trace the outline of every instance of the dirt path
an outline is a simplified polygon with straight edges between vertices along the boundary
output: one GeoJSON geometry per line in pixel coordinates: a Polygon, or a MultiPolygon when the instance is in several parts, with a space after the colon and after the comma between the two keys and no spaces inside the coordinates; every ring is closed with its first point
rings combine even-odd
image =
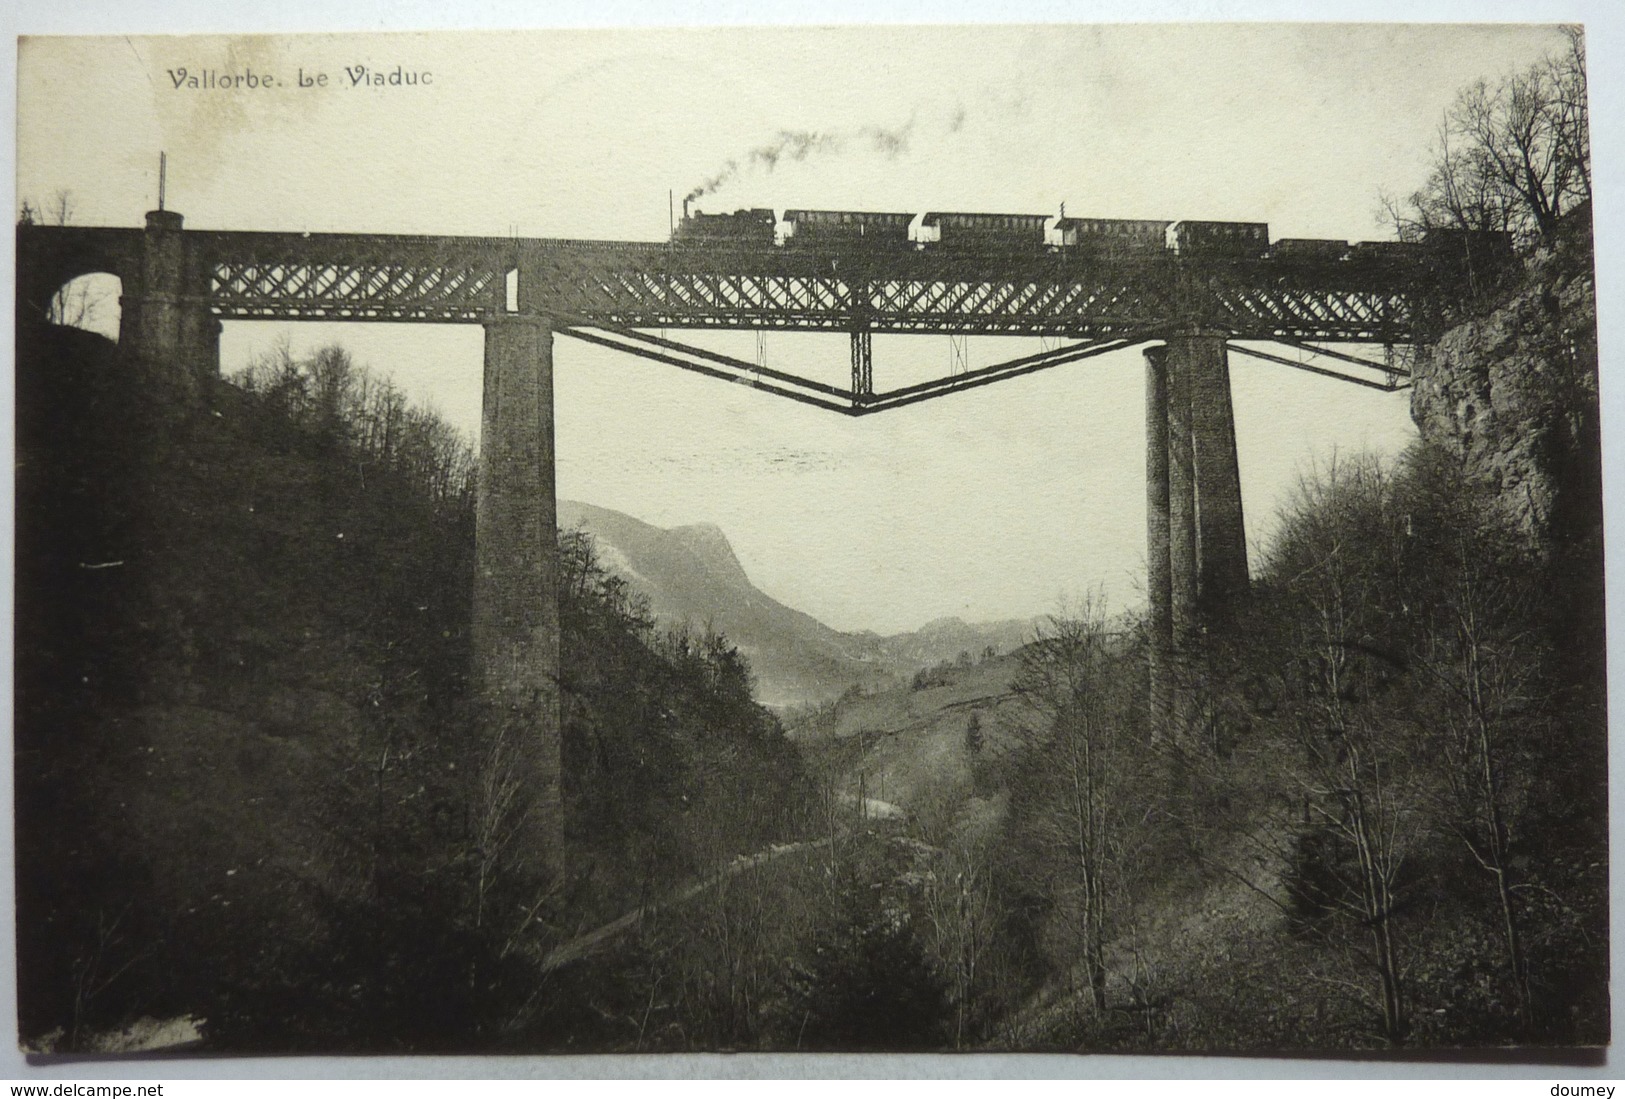
{"type": "Polygon", "coordinates": [[[556,947],[543,958],[540,967],[542,972],[548,972],[585,957],[616,936],[636,926],[644,919],[670,906],[687,900],[727,879],[784,857],[830,846],[831,840],[827,838],[775,845],[754,854],[739,856],[712,874],[679,888],[660,901],[642,906],[612,921],[556,947]]]}

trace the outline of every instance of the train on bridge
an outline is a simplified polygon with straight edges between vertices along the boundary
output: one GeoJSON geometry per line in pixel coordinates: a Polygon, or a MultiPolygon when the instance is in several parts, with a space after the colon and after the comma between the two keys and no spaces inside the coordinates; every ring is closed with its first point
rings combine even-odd
{"type": "Polygon", "coordinates": [[[1003,213],[931,212],[922,213],[788,209],[780,218],[772,208],[743,209],[730,213],[688,212],[687,207],[671,238],[678,245],[833,251],[926,251],[1009,254],[1055,254],[1118,259],[1174,255],[1242,259],[1280,259],[1326,263],[1430,259],[1499,266],[1513,255],[1511,234],[1444,229],[1430,231],[1417,242],[1381,241],[1353,242],[1325,239],[1287,238],[1271,241],[1268,223],[1190,220],[1115,219],[1003,213]]]}

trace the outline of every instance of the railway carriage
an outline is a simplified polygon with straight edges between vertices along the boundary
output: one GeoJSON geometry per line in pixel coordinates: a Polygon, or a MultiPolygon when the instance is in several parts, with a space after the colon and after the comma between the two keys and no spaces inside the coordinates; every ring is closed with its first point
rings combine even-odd
{"type": "Polygon", "coordinates": [[[1420,243],[1399,241],[1362,241],[1354,244],[1351,250],[1351,258],[1356,261],[1365,262],[1381,262],[1387,260],[1411,260],[1424,254],[1424,247],[1420,243]]]}
{"type": "Polygon", "coordinates": [[[1166,250],[1166,235],[1171,222],[1162,220],[1062,217],[1053,227],[1059,232],[1059,247],[1064,251],[1081,255],[1137,255],[1160,254],[1166,250]]]}
{"type": "Polygon", "coordinates": [[[838,247],[861,246],[867,248],[905,248],[910,246],[909,229],[914,217],[912,213],[814,210],[792,209],[785,212],[784,220],[790,228],[786,243],[794,247],[834,246],[838,247]]]}
{"type": "Polygon", "coordinates": [[[947,212],[927,212],[922,219],[922,229],[935,230],[937,234],[936,246],[948,250],[1003,251],[1041,251],[1045,246],[1045,226],[1050,219],[1047,215],[947,212]]]}
{"type": "Polygon", "coordinates": [[[1342,261],[1349,257],[1352,245],[1347,241],[1307,238],[1284,238],[1274,242],[1270,250],[1272,255],[1287,258],[1297,258],[1327,261],[1342,261]]]}
{"type": "Polygon", "coordinates": [[[1181,256],[1214,256],[1240,258],[1260,258],[1269,252],[1269,226],[1265,223],[1181,220],[1170,224],[1166,234],[1166,247],[1181,256]]]}

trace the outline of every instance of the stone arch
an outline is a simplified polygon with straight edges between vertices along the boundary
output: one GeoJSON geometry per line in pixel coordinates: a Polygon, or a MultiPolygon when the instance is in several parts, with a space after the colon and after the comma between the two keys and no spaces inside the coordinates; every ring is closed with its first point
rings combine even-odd
{"type": "Polygon", "coordinates": [[[86,228],[21,226],[17,236],[17,317],[19,322],[52,320],[52,305],[63,288],[84,276],[108,275],[118,279],[123,293],[127,295],[137,290],[135,283],[139,278],[139,232],[86,228]]]}
{"type": "Polygon", "coordinates": [[[78,275],[64,282],[51,297],[46,307],[46,317],[52,324],[83,329],[118,341],[121,329],[123,281],[118,275],[105,271],[94,271],[78,275]]]}

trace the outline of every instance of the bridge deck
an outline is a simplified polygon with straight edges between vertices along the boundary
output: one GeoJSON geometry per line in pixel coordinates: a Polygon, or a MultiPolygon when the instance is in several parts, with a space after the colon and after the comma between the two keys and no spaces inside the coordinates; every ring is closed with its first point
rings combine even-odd
{"type": "MultiPolygon", "coordinates": [[[[187,246],[209,272],[209,306],[220,318],[473,323],[509,309],[510,278],[517,282],[518,309],[552,314],[568,324],[629,328],[780,330],[844,332],[992,334],[1103,339],[1153,333],[1173,323],[1219,328],[1240,339],[1282,338],[1406,344],[1415,340],[1417,263],[1403,256],[1329,260],[1304,255],[1246,259],[1151,256],[1101,259],[1059,249],[1018,253],[907,249],[853,250],[518,238],[186,230],[187,246]]],[[[19,258],[29,251],[55,253],[60,274],[81,274],[91,255],[120,256],[139,252],[141,230],[37,227],[19,230],[19,258]]]]}

